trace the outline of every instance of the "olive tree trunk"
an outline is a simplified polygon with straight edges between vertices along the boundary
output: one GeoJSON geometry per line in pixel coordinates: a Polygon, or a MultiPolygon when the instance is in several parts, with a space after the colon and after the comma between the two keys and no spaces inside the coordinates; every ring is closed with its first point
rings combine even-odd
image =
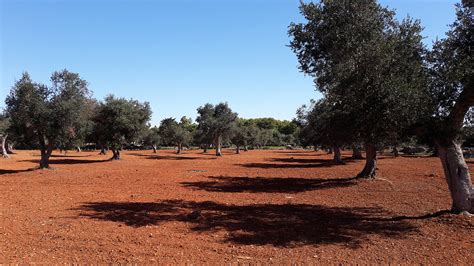
{"type": "Polygon", "coordinates": [[[334,153],[333,162],[337,164],[341,164],[343,163],[342,158],[340,147],[336,146],[334,146],[333,149],[334,153]]]}
{"type": "Polygon", "coordinates": [[[217,136],[215,142],[216,142],[215,146],[216,144],[216,156],[222,156],[221,147],[222,138],[221,136],[217,136]]]}
{"type": "Polygon", "coordinates": [[[392,151],[394,155],[394,157],[399,157],[399,153],[398,148],[395,144],[392,149],[394,149],[392,151]]]}
{"type": "Polygon", "coordinates": [[[240,146],[236,146],[236,154],[240,154],[240,146]]]}
{"type": "Polygon", "coordinates": [[[474,213],[474,191],[468,167],[463,156],[461,145],[455,141],[451,141],[444,145],[438,145],[438,153],[441,161],[452,199],[452,211],[458,213],[466,211],[467,212],[474,213]]]}
{"type": "Polygon", "coordinates": [[[377,154],[377,151],[375,145],[371,144],[367,144],[365,145],[366,155],[366,161],[365,165],[363,169],[357,176],[357,178],[365,178],[374,179],[376,175],[377,154]]]}
{"type": "Polygon", "coordinates": [[[8,142],[7,141],[6,148],[7,154],[13,154],[13,144],[8,142]]]}
{"type": "Polygon", "coordinates": [[[49,160],[53,150],[53,146],[49,144],[46,146],[42,146],[40,150],[41,152],[41,156],[39,164],[40,164],[39,167],[41,169],[49,168],[49,160]]]}
{"type": "Polygon", "coordinates": [[[6,142],[8,135],[9,134],[2,135],[0,135],[1,141],[1,149],[2,157],[5,158],[10,158],[10,155],[9,157],[8,152],[6,146],[6,142]]]}
{"type": "Polygon", "coordinates": [[[177,146],[177,154],[181,154],[182,150],[182,143],[178,143],[177,146]]]}
{"type": "Polygon", "coordinates": [[[157,153],[157,149],[156,145],[152,145],[153,153],[157,153]]]}
{"type": "Polygon", "coordinates": [[[356,145],[355,144],[352,148],[353,151],[352,156],[353,159],[363,159],[363,157],[359,147],[356,145]]]}
{"type": "Polygon", "coordinates": [[[111,149],[113,154],[112,158],[110,159],[113,160],[120,160],[121,158],[120,150],[118,149],[111,149]]]}
{"type": "Polygon", "coordinates": [[[82,151],[80,146],[77,146],[76,148],[77,152],[81,153],[80,152],[82,151]]]}
{"type": "Polygon", "coordinates": [[[208,151],[208,146],[210,145],[206,144],[203,146],[203,153],[207,153],[208,151]]]}
{"type": "Polygon", "coordinates": [[[107,151],[106,147],[102,144],[100,144],[100,151],[99,155],[106,155],[107,151]]]}

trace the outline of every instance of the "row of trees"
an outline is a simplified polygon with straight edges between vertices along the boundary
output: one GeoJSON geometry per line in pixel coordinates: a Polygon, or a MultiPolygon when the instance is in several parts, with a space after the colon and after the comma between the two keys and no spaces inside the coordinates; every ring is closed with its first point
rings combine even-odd
{"type": "Polygon", "coordinates": [[[32,81],[28,73],[24,73],[11,90],[5,101],[6,109],[0,120],[0,133],[3,156],[8,157],[6,141],[8,137],[16,142],[30,147],[39,148],[41,152],[40,168],[47,168],[52,151],[57,148],[64,150],[81,147],[88,143],[93,143],[101,149],[101,154],[105,154],[108,150],[112,150],[112,159],[120,159],[120,152],[123,147],[130,144],[151,146],[155,153],[159,145],[176,146],[178,155],[183,150],[183,146],[194,145],[201,146],[206,152],[209,147],[215,148],[217,157],[222,155],[221,148],[223,144],[234,144],[238,154],[241,147],[259,147],[269,145],[296,145],[298,130],[295,122],[275,120],[271,118],[243,119],[230,109],[226,102],[215,105],[209,104],[197,108],[198,116],[195,123],[185,116],[178,121],[174,118],[167,118],[161,121],[159,127],[150,127],[149,123],[152,113],[149,103],[108,96],[101,102],[93,98],[87,83],[78,74],[63,70],[52,74],[50,87],[32,81]]]}
{"type": "Polygon", "coordinates": [[[365,146],[366,164],[357,177],[374,178],[376,174],[377,150],[385,146],[395,146],[411,135],[415,135],[421,140],[434,144],[437,148],[451,193],[454,211],[474,211],[474,193],[467,165],[464,159],[460,143],[462,132],[473,125],[474,90],[473,86],[474,66],[472,52],[473,42],[473,10],[466,0],[457,6],[457,18],[445,39],[436,41],[431,50],[422,44],[421,23],[408,17],[399,22],[395,17],[395,12],[382,6],[375,0],[359,1],[343,0],[337,1],[323,0],[318,3],[301,3],[300,12],[306,18],[306,23],[294,23],[289,26],[290,46],[298,58],[300,70],[313,78],[317,88],[324,96],[321,100],[312,102],[311,106],[302,108],[298,112],[298,120],[303,127],[301,136],[304,142],[324,144],[337,150],[342,146],[357,146],[361,143],[365,146]]]}

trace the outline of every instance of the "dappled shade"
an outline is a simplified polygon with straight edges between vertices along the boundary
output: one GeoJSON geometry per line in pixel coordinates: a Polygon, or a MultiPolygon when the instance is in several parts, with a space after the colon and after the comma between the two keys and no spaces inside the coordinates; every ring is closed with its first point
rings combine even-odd
{"type": "Polygon", "coordinates": [[[321,179],[317,178],[302,178],[284,177],[280,178],[258,177],[232,177],[219,176],[215,177],[209,177],[210,181],[184,182],[180,183],[186,187],[214,192],[229,192],[276,193],[294,193],[314,190],[335,188],[342,187],[347,187],[356,184],[356,178],[350,178],[321,179]]]}
{"type": "Polygon", "coordinates": [[[406,221],[396,221],[380,219],[388,213],[381,208],[366,208],[354,207],[348,208],[301,204],[287,204],[283,205],[273,204],[238,205],[223,204],[209,201],[201,202],[177,200],[166,200],[168,201],[139,203],[131,202],[92,202],[86,203],[79,207],[80,216],[98,220],[111,221],[134,227],[157,225],[168,222],[184,222],[192,224],[191,229],[196,232],[224,231],[228,233],[225,241],[238,244],[247,244],[285,246],[336,244],[357,248],[372,235],[380,235],[387,237],[399,238],[416,230],[414,225],[406,221]],[[195,211],[202,212],[202,217],[197,219],[190,219],[189,214],[195,211]]]}

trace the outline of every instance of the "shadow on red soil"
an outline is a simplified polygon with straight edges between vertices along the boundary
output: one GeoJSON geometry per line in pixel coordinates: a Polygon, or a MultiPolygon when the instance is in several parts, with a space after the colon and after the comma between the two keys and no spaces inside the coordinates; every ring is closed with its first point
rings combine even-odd
{"type": "Polygon", "coordinates": [[[281,178],[259,177],[235,177],[218,176],[214,177],[209,177],[210,181],[183,182],[180,184],[193,189],[198,189],[213,192],[240,192],[263,193],[294,193],[321,189],[325,189],[350,186],[356,184],[356,178],[339,178],[329,179],[307,178],[295,178],[287,177],[281,178]]]}
{"type": "Polygon", "coordinates": [[[83,204],[79,209],[81,212],[80,216],[98,220],[111,221],[134,227],[140,227],[150,225],[158,225],[162,223],[175,221],[190,223],[193,231],[202,232],[223,230],[227,232],[226,242],[248,245],[252,244],[261,245],[270,244],[276,246],[285,246],[337,244],[357,249],[369,235],[381,235],[392,238],[402,238],[406,235],[417,230],[416,225],[400,220],[386,220],[379,218],[387,213],[381,208],[332,208],[320,205],[294,204],[279,205],[275,204],[233,205],[221,204],[210,201],[201,202],[178,200],[165,200],[167,201],[138,203],[124,202],[92,202],[83,204]],[[196,217],[191,217],[192,213],[197,211],[201,213],[196,217]]]}

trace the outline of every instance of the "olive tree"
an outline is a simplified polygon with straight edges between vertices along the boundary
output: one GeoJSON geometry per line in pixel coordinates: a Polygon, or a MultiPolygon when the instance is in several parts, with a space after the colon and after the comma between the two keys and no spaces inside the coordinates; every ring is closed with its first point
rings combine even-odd
{"type": "Polygon", "coordinates": [[[153,153],[157,153],[157,147],[161,142],[161,138],[159,133],[159,129],[155,126],[156,127],[148,128],[144,134],[143,141],[145,145],[149,145],[152,147],[153,151],[153,153]]]}
{"type": "Polygon", "coordinates": [[[474,58],[472,52],[474,37],[473,8],[468,6],[468,1],[464,1],[457,6],[457,17],[445,39],[435,42],[428,58],[430,65],[430,90],[434,105],[433,112],[427,119],[428,126],[426,132],[433,138],[438,150],[438,155],[441,161],[452,198],[452,211],[457,212],[465,211],[474,213],[474,191],[468,167],[464,159],[461,147],[461,133],[464,125],[472,125],[474,114],[474,58]]]}
{"type": "Polygon", "coordinates": [[[148,125],[152,114],[150,106],[148,102],[141,103],[141,102],[132,99],[128,100],[124,98],[117,98],[113,95],[109,95],[98,106],[93,118],[94,126],[94,135],[98,137],[98,140],[111,149],[113,154],[111,160],[117,160],[121,159],[120,152],[124,143],[133,142],[148,125]]]}
{"type": "Polygon", "coordinates": [[[200,130],[206,134],[212,139],[214,144],[216,148],[216,156],[222,156],[221,149],[222,142],[224,137],[228,137],[229,133],[230,135],[234,124],[237,119],[237,113],[234,113],[230,108],[227,103],[220,103],[215,106],[209,103],[202,106],[197,109],[198,115],[196,119],[198,123],[198,130],[200,130]]]}
{"type": "Polygon", "coordinates": [[[291,23],[289,33],[291,39],[290,46],[298,58],[300,70],[314,78],[317,89],[334,103],[340,104],[347,112],[352,114],[354,133],[365,145],[366,161],[364,168],[357,176],[374,178],[376,173],[377,149],[391,134],[400,132],[415,121],[425,112],[427,94],[426,89],[426,70],[424,63],[425,48],[422,44],[421,27],[418,21],[407,18],[400,22],[394,18],[394,12],[383,7],[375,0],[359,1],[344,0],[339,1],[323,0],[317,3],[302,3],[300,9],[306,23],[291,23]]]}
{"type": "Polygon", "coordinates": [[[90,95],[86,81],[80,78],[78,74],[63,70],[64,71],[54,72],[51,78],[52,85],[48,87],[44,85],[33,82],[28,73],[24,73],[20,79],[16,82],[6,99],[6,110],[7,114],[10,118],[10,128],[14,131],[16,135],[20,135],[31,144],[36,143],[39,145],[41,153],[40,168],[48,168],[50,155],[55,147],[67,142],[71,142],[78,137],[78,132],[83,128],[86,121],[83,114],[86,107],[86,103],[90,95]]]}
{"type": "Polygon", "coordinates": [[[255,138],[254,133],[255,135],[255,129],[254,131],[252,125],[247,125],[241,121],[239,120],[238,120],[232,129],[232,133],[230,139],[232,143],[236,146],[236,153],[240,155],[240,151],[241,147],[244,147],[245,151],[247,146],[252,144],[255,138]]]}
{"type": "Polygon", "coordinates": [[[160,135],[164,143],[175,145],[177,148],[177,154],[181,154],[184,145],[188,144],[192,140],[192,135],[188,127],[189,123],[188,118],[187,120],[184,116],[179,123],[173,118],[167,118],[162,120],[158,129],[160,135]]]}

